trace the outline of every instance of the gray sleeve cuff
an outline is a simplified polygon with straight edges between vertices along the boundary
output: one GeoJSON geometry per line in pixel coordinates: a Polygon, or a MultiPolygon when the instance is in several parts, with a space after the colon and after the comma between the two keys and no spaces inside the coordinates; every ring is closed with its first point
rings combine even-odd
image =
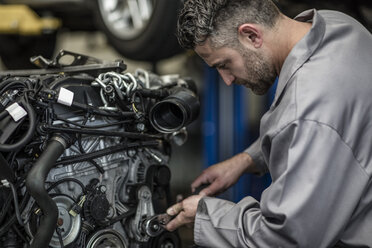
{"type": "Polygon", "coordinates": [[[194,228],[194,238],[197,245],[204,247],[222,248],[231,247],[252,247],[252,242],[251,244],[246,235],[250,236],[252,230],[258,230],[260,222],[258,220],[261,215],[259,209],[259,203],[251,197],[247,197],[238,203],[236,204],[226,200],[210,197],[204,197],[199,201],[194,228]],[[247,220],[243,217],[248,210],[252,211],[250,216],[253,219],[247,220]],[[246,230],[243,226],[247,224],[250,225],[250,230],[246,230]]]}
{"type": "Polygon", "coordinates": [[[258,175],[260,175],[260,176],[265,174],[268,172],[268,168],[266,162],[265,162],[261,152],[260,143],[260,139],[257,139],[255,142],[244,151],[245,152],[250,155],[255,164],[259,171],[258,175]]]}
{"type": "Polygon", "coordinates": [[[230,210],[235,204],[231,202],[225,200],[209,197],[203,197],[199,202],[196,215],[194,227],[194,240],[197,245],[203,247],[207,247],[222,248],[231,247],[232,243],[234,244],[234,248],[237,243],[236,236],[236,230],[224,230],[214,226],[213,222],[210,217],[210,213],[208,211],[207,203],[211,204],[219,209],[218,211],[224,212],[230,210]],[[224,235],[220,235],[221,233],[225,234],[231,232],[229,236],[229,240],[225,239],[224,235]]]}

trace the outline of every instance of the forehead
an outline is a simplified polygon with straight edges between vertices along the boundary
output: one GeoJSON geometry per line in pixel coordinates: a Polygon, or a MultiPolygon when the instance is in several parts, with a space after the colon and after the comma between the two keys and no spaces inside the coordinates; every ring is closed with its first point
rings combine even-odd
{"type": "Polygon", "coordinates": [[[228,47],[214,48],[211,46],[209,40],[207,40],[204,44],[198,45],[195,48],[195,52],[210,66],[217,63],[222,61],[223,60],[231,59],[231,58],[236,56],[239,53],[237,51],[233,49],[228,47]]]}
{"type": "Polygon", "coordinates": [[[214,50],[210,44],[209,40],[208,40],[202,44],[198,45],[196,45],[195,50],[195,51],[198,55],[204,59],[209,58],[212,54],[214,50]]]}

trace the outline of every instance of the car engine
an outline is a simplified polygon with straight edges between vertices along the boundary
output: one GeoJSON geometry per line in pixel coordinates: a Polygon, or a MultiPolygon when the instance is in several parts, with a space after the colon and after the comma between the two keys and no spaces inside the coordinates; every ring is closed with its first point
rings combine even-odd
{"type": "Polygon", "coordinates": [[[0,72],[0,247],[6,248],[81,247],[93,248],[110,247],[129,248],[154,247],[171,248],[182,247],[177,232],[168,232],[153,217],[163,212],[173,203],[170,191],[171,172],[168,166],[172,144],[182,145],[187,139],[186,126],[197,118],[199,111],[199,103],[194,82],[190,79],[172,75],[160,76],[138,68],[133,74],[125,72],[126,66],[123,61],[105,62],[87,56],[62,50],[53,61],[40,56],[30,59],[42,69],[0,72]]]}

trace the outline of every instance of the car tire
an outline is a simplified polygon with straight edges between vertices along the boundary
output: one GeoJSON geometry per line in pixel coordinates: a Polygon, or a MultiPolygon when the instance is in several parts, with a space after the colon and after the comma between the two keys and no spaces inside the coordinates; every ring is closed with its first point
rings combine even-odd
{"type": "MultiPolygon", "coordinates": [[[[151,16],[138,33],[132,32],[135,27],[116,28],[111,21],[107,9],[104,5],[105,3],[111,2],[106,0],[96,0],[96,9],[98,16],[97,18],[99,27],[107,36],[109,42],[120,54],[129,59],[155,62],[172,56],[182,51],[177,41],[176,34],[175,36],[178,12],[181,4],[181,0],[154,0],[150,1],[152,4],[151,16]]],[[[127,0],[118,0],[122,5],[122,10],[121,14],[128,13],[128,10],[125,10],[125,4],[129,4],[127,0]]],[[[131,22],[130,17],[128,17],[126,22],[130,25],[134,23],[134,21],[131,22]]],[[[123,25],[118,20],[115,24],[123,25]]]]}
{"type": "Polygon", "coordinates": [[[52,33],[48,34],[44,34],[39,36],[32,36],[10,35],[0,35],[0,55],[2,62],[7,69],[32,69],[37,67],[30,62],[30,57],[37,55],[41,55],[46,58],[50,58],[53,56],[56,45],[56,33],[52,33]]]}

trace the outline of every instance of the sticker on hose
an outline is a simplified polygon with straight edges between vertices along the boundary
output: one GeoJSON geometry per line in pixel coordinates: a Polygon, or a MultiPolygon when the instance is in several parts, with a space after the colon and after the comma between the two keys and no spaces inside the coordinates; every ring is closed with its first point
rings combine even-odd
{"type": "Polygon", "coordinates": [[[6,110],[13,119],[16,123],[17,122],[25,116],[27,115],[27,112],[17,103],[13,103],[13,104],[6,108],[6,110]]]}
{"type": "Polygon", "coordinates": [[[62,104],[64,105],[71,106],[73,101],[74,95],[74,93],[73,92],[62,87],[61,86],[60,91],[58,97],[57,102],[62,104]]]}

